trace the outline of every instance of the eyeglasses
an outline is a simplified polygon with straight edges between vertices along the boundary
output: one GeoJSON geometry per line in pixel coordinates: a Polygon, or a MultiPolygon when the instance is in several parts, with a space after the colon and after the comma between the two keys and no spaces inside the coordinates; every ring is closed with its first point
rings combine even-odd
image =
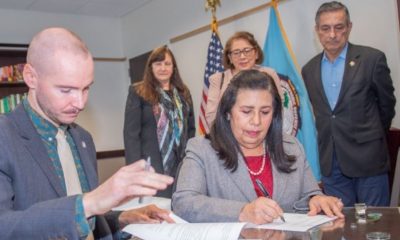
{"type": "Polygon", "coordinates": [[[239,57],[243,54],[245,57],[249,57],[253,56],[254,52],[255,49],[253,48],[245,48],[241,50],[236,50],[232,51],[229,53],[232,58],[241,58],[239,57]]]}

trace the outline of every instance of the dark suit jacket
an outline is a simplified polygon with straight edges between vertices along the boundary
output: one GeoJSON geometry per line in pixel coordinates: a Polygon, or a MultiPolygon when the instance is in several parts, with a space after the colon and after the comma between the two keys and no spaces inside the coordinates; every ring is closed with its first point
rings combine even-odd
{"type": "Polygon", "coordinates": [[[343,80],[338,100],[335,107],[332,111],[326,98],[321,77],[321,62],[323,54],[319,54],[309,61],[302,69],[302,74],[314,111],[318,136],[321,169],[324,176],[328,176],[331,171],[332,153],[335,148],[337,159],[343,173],[350,177],[360,177],[371,176],[387,172],[389,167],[389,158],[385,136],[395,114],[394,108],[395,104],[394,88],[384,53],[378,50],[368,47],[353,45],[349,43],[346,59],[343,80]]]}
{"type": "MultiPolygon", "coordinates": [[[[126,104],[124,126],[124,139],[126,163],[128,164],[142,159],[146,159],[149,155],[151,158],[151,163],[156,172],[163,174],[164,172],[163,166],[157,135],[157,124],[153,112],[152,105],[138,95],[132,86],[129,87],[129,92],[126,104]]],[[[183,113],[186,126],[187,126],[187,133],[188,139],[194,137],[195,133],[195,123],[192,103],[186,112],[183,113]]],[[[166,190],[157,192],[157,196],[170,198],[172,193],[172,186],[169,186],[166,190]]],[[[186,146],[186,142],[181,142],[179,152],[183,156],[186,146]]]]}
{"type": "MultiPolygon", "coordinates": [[[[76,196],[67,196],[56,173],[53,165],[39,135],[22,105],[19,105],[15,111],[6,116],[0,116],[0,239],[78,239],[79,237],[75,221],[75,204],[76,196]]],[[[72,124],[70,132],[76,144],[89,185],[92,190],[98,185],[96,155],[94,144],[90,134],[76,124],[72,124]]],[[[96,229],[94,233],[100,233],[102,237],[95,235],[96,239],[112,239],[110,229],[104,217],[98,216],[96,220],[96,229]]]]}

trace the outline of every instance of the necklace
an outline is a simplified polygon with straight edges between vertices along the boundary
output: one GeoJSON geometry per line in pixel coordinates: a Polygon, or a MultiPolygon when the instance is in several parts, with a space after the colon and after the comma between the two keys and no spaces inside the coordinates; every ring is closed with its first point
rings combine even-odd
{"type": "Polygon", "coordinates": [[[248,166],[246,163],[246,167],[247,169],[251,175],[256,176],[260,175],[263,171],[265,166],[266,158],[266,153],[265,144],[263,144],[263,154],[262,161],[260,169],[256,172],[252,171],[248,166]]]}

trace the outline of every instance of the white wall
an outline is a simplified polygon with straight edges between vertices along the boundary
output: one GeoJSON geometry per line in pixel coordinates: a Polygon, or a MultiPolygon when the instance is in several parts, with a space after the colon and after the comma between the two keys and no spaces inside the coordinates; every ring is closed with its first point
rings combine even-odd
{"type": "MultiPolygon", "coordinates": [[[[204,12],[204,1],[196,0],[154,0],[139,10],[126,16],[122,20],[123,44],[126,57],[133,57],[166,43],[172,38],[210,23],[210,12],[204,12]]],[[[399,31],[396,2],[395,0],[378,1],[374,0],[353,1],[349,0],[342,0],[349,9],[353,25],[350,41],[357,44],[372,46],[385,52],[391,69],[398,102],[400,101],[400,73],[399,64],[400,60],[399,31]]],[[[317,8],[325,1],[319,0],[285,0],[278,7],[285,28],[300,66],[304,65],[308,60],[322,49],[314,32],[314,18],[317,8]]],[[[181,74],[191,91],[197,117],[200,103],[207,47],[210,37],[209,31],[170,45],[176,56],[181,74]]],[[[268,24],[269,10],[263,10],[252,15],[223,26],[219,28],[221,39],[223,43],[236,31],[245,30],[252,32],[263,47],[268,24]]],[[[222,0],[222,5],[217,12],[218,19],[222,19],[267,2],[268,1],[222,0]]],[[[396,106],[397,114],[393,122],[393,126],[400,127],[400,102],[396,106]]]]}
{"type": "MultiPolygon", "coordinates": [[[[29,43],[34,34],[46,27],[53,26],[67,27],[77,33],[85,41],[95,57],[133,57],[166,43],[172,38],[210,23],[210,13],[204,11],[204,0],[154,0],[145,6],[121,19],[117,19],[8,10],[0,10],[0,43],[29,43]]],[[[129,82],[127,62],[95,62],[95,83],[91,89],[87,107],[78,119],[78,123],[91,132],[98,150],[103,151],[123,148],[122,130],[125,104],[129,82]]],[[[350,40],[355,43],[373,46],[385,52],[391,69],[398,101],[400,101],[400,73],[399,64],[400,60],[399,33],[396,4],[395,0],[378,1],[374,0],[353,1],[342,0],[349,8],[353,24],[353,28],[350,40]]],[[[285,0],[279,7],[282,19],[300,66],[304,65],[310,57],[318,53],[321,49],[313,31],[315,11],[323,0],[285,0]]],[[[197,117],[199,108],[207,46],[210,38],[209,31],[170,45],[176,55],[180,70],[192,93],[197,117]]],[[[264,10],[255,14],[220,27],[220,33],[223,44],[235,31],[246,30],[254,33],[260,44],[264,43],[269,16],[269,10],[264,10]]],[[[217,15],[220,20],[240,12],[263,4],[268,1],[222,0],[222,7],[218,9],[217,15]]],[[[392,125],[400,128],[400,102],[396,107],[397,115],[392,125]]],[[[104,166],[108,171],[103,174],[103,179],[107,178],[117,167],[104,166]]],[[[122,165],[124,159],[118,159],[117,164],[122,165]]]]}
{"type": "MultiPolygon", "coordinates": [[[[5,10],[0,10],[0,42],[5,43],[19,43],[28,44],[35,33],[46,27],[55,26],[60,26],[68,28],[75,32],[86,42],[94,57],[114,57],[119,58],[124,56],[122,44],[120,19],[103,18],[72,15],[53,14],[23,11],[5,10]]],[[[81,114],[77,121],[81,125],[92,133],[98,151],[119,149],[123,148],[122,129],[123,117],[128,85],[129,81],[125,62],[95,62],[95,82],[90,91],[90,96],[86,109],[81,114]]]]}

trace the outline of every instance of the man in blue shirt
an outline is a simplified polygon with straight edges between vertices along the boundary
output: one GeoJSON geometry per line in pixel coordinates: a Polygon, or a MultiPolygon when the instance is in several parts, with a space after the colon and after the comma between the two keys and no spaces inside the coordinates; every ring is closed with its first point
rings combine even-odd
{"type": "Polygon", "coordinates": [[[389,186],[388,181],[389,159],[386,140],[386,134],[389,129],[395,113],[394,108],[395,104],[394,89],[385,55],[379,50],[368,47],[351,44],[348,40],[352,27],[348,10],[342,3],[335,1],[322,4],[318,9],[315,20],[316,24],[315,28],[324,51],[313,58],[303,67],[302,73],[314,111],[318,134],[318,138],[323,187],[326,194],[340,197],[346,206],[352,206],[356,202],[364,202],[369,205],[384,206],[389,205],[389,186]]]}
{"type": "Polygon", "coordinates": [[[61,28],[50,28],[42,31],[35,36],[30,44],[27,54],[27,63],[23,71],[24,80],[29,89],[27,99],[12,112],[7,115],[0,116],[0,230],[2,239],[112,239],[116,232],[125,225],[134,222],[159,222],[163,220],[171,221],[167,211],[152,206],[142,209],[123,212],[109,212],[112,208],[132,198],[155,194],[157,190],[164,189],[174,181],[171,177],[144,170],[146,161],[142,160],[122,168],[98,187],[96,156],[94,144],[90,134],[74,122],[78,115],[84,108],[87,101],[89,89],[94,80],[94,66],[91,54],[80,38],[68,30],[61,28]]]}

